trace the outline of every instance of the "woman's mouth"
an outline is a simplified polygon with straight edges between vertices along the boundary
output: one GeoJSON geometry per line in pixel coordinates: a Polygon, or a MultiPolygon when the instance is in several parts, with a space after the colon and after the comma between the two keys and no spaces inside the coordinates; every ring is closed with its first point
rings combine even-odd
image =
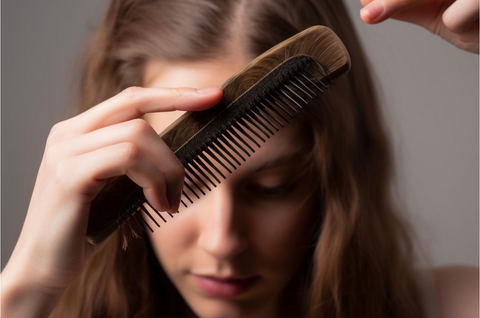
{"type": "Polygon", "coordinates": [[[209,294],[213,296],[220,297],[233,297],[241,294],[245,292],[253,286],[257,281],[259,277],[256,275],[250,275],[234,276],[224,277],[205,275],[191,274],[193,279],[195,283],[200,289],[209,294]]]}

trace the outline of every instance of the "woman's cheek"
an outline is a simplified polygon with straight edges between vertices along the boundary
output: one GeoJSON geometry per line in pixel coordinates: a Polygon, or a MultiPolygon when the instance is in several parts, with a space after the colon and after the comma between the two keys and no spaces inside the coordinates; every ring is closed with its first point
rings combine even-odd
{"type": "Polygon", "coordinates": [[[250,224],[255,224],[251,232],[251,240],[261,256],[261,260],[264,268],[270,268],[275,271],[294,271],[298,265],[302,262],[306,254],[307,247],[310,241],[308,235],[312,218],[312,200],[307,199],[302,201],[294,200],[280,204],[272,205],[267,209],[255,213],[255,221],[250,224]]]}
{"type": "Polygon", "coordinates": [[[162,266],[168,274],[174,271],[182,270],[182,264],[187,264],[189,260],[193,256],[196,239],[196,233],[197,231],[195,227],[194,215],[187,212],[175,214],[173,220],[168,220],[167,224],[156,230],[154,233],[150,233],[150,239],[155,253],[162,266]]]}

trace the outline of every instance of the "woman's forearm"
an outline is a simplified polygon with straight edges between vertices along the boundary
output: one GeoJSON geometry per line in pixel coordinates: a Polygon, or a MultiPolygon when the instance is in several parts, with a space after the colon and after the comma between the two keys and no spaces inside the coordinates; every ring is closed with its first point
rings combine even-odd
{"type": "Polygon", "coordinates": [[[13,318],[20,317],[24,318],[43,317],[48,317],[55,307],[59,300],[63,292],[52,294],[54,293],[47,293],[33,283],[28,276],[18,277],[6,268],[1,275],[1,317],[8,318],[13,318]]]}

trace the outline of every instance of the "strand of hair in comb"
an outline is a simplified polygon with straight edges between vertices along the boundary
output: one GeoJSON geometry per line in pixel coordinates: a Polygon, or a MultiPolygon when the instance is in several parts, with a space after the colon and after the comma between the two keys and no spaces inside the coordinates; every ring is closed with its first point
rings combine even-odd
{"type": "MultiPolygon", "coordinates": [[[[316,26],[306,30],[279,44],[255,59],[249,65],[226,81],[222,87],[224,94],[222,100],[215,106],[203,112],[186,112],[159,135],[176,155],[185,167],[185,177],[181,200],[181,206],[189,207],[216,187],[232,173],[272,136],[292,121],[301,111],[312,106],[312,101],[320,98],[338,76],[347,72],[350,67],[349,55],[340,39],[328,27],[316,26]]],[[[131,217],[143,231],[144,226],[153,232],[145,218],[149,219],[158,227],[166,220],[161,213],[152,207],[143,195],[143,190],[126,176],[120,176],[108,180],[106,185],[92,202],[87,230],[87,240],[93,244],[99,244],[131,217]]]]}

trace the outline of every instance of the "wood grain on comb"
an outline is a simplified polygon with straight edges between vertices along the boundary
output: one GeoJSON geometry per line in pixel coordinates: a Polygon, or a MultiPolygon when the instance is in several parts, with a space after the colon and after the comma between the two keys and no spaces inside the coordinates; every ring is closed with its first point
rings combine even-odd
{"type": "MultiPolygon", "coordinates": [[[[222,85],[223,99],[211,109],[200,112],[187,112],[163,131],[160,136],[182,162],[187,170],[185,186],[189,188],[183,192],[186,203],[194,203],[190,197],[206,195],[196,183],[201,183],[208,188],[205,178],[212,184],[219,183],[220,176],[211,171],[217,171],[224,179],[223,175],[202,152],[206,150],[210,158],[223,157],[233,168],[238,162],[223,145],[229,145],[229,140],[237,145],[248,155],[247,144],[244,149],[241,144],[244,138],[263,140],[260,131],[267,137],[277,126],[272,122],[276,121],[283,127],[280,117],[284,119],[301,109],[301,102],[308,104],[301,95],[312,98],[316,91],[322,93],[332,80],[350,69],[350,60],[347,50],[336,34],[325,26],[313,26],[280,43],[253,60],[243,69],[231,77],[222,85]],[[228,129],[230,124],[244,133],[240,137],[237,130],[228,129]],[[295,76],[294,81],[286,82],[295,76]],[[257,127],[255,131],[248,126],[257,127]],[[288,90],[288,95],[283,89],[288,90]]],[[[160,226],[142,204],[149,204],[144,197],[141,189],[125,175],[108,179],[107,184],[92,202],[90,211],[86,239],[93,244],[100,244],[130,217],[141,227],[142,222],[153,232],[151,228],[139,214],[143,212],[158,226],[160,226]]],[[[165,218],[150,206],[159,218],[166,222],[165,218]]],[[[221,160],[216,161],[231,173],[221,160]]],[[[239,147],[230,147],[234,152],[239,147]]],[[[182,204],[187,205],[182,199],[182,204]]]]}
{"type": "MultiPolygon", "coordinates": [[[[347,51],[344,45],[335,33],[325,26],[315,26],[305,30],[275,46],[253,60],[243,69],[231,77],[222,85],[223,93],[223,97],[221,101],[215,108],[216,111],[226,107],[238,98],[279,65],[290,58],[301,55],[307,55],[327,67],[332,77],[336,77],[336,73],[343,73],[348,71],[350,67],[350,59],[347,51]]],[[[204,123],[196,120],[188,121],[184,121],[188,118],[197,114],[188,112],[178,119],[163,131],[160,135],[165,141],[172,140],[171,136],[176,134],[178,122],[182,122],[182,127],[188,127],[190,134],[182,134],[185,139],[194,135],[204,123]]],[[[174,152],[183,144],[181,140],[178,140],[170,146],[174,152]]]]}

